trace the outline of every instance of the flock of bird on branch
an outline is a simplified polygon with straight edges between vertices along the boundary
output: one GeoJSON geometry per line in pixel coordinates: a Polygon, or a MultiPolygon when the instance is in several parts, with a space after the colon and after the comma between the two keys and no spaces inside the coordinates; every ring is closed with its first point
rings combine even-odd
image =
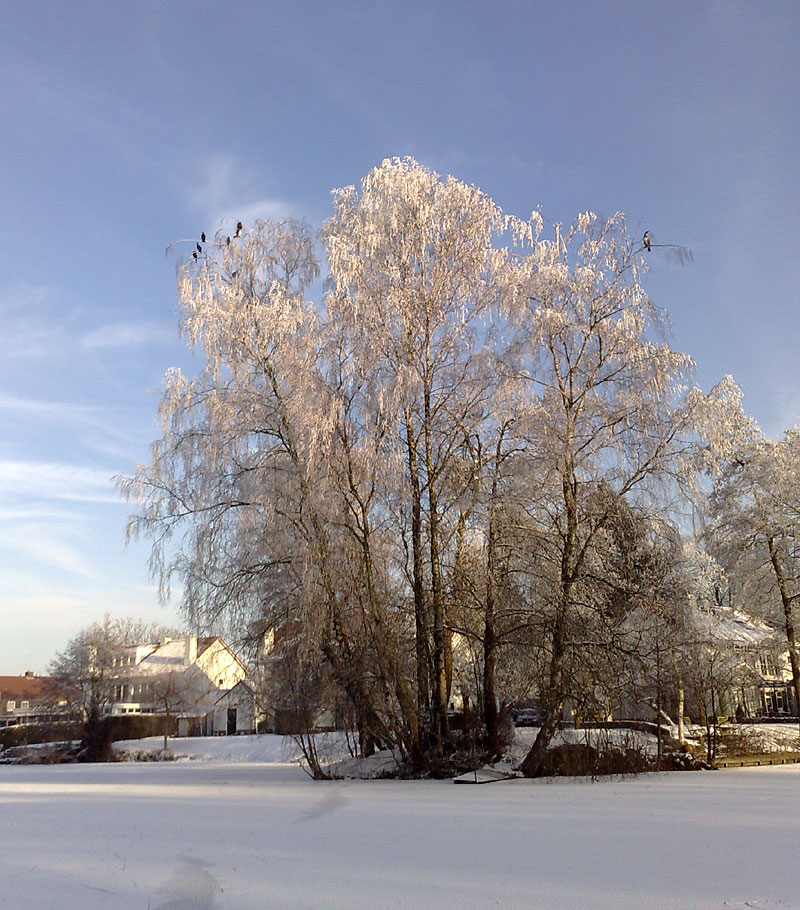
{"type": "MultiPolygon", "coordinates": [[[[649,253],[654,249],[666,249],[668,258],[676,257],[680,263],[692,261],[693,257],[691,250],[684,246],[676,244],[664,244],[654,243],[649,231],[645,230],[640,242],[642,247],[636,252],[644,250],[649,253]]],[[[199,240],[192,238],[184,238],[174,243],[190,243],[195,245],[191,255],[195,263],[204,252],[203,245],[207,242],[206,233],[202,231],[199,240]]],[[[236,225],[236,229],[233,236],[226,236],[226,246],[230,246],[232,239],[238,239],[243,233],[243,223],[239,220],[236,225]]],[[[174,244],[169,245],[167,252],[171,249],[174,244]]]]}

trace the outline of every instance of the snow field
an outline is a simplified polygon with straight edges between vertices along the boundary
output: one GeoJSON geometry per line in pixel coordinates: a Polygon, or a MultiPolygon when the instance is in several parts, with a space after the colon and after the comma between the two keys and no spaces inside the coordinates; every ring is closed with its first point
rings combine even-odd
{"type": "MultiPolygon", "coordinates": [[[[71,910],[210,910],[214,908],[414,908],[590,908],[624,910],[733,908],[800,909],[800,865],[798,861],[800,766],[641,776],[624,780],[517,780],[481,786],[455,786],[448,781],[311,781],[297,765],[286,762],[285,745],[276,737],[233,737],[193,741],[216,755],[216,760],[110,765],[0,766],[0,907],[71,910]],[[261,761],[230,761],[230,752],[273,756],[261,761]]],[[[172,741],[176,751],[188,741],[172,741]]]]}

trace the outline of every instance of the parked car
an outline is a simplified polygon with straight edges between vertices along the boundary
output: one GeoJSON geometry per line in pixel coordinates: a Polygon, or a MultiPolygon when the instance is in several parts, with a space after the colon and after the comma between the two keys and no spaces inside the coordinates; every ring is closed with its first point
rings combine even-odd
{"type": "Polygon", "coordinates": [[[528,727],[537,726],[540,721],[538,709],[531,707],[521,707],[512,707],[511,711],[514,724],[518,727],[528,727]]]}

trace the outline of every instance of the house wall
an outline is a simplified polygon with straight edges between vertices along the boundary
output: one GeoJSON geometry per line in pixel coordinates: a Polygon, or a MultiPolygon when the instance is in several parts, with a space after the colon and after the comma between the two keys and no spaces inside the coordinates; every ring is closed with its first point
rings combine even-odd
{"type": "Polygon", "coordinates": [[[252,733],[256,731],[258,718],[254,695],[247,686],[237,686],[228,693],[220,698],[215,705],[212,715],[213,733],[217,735],[225,735],[228,731],[228,710],[236,710],[236,718],[235,733],[252,733]]]}
{"type": "Polygon", "coordinates": [[[0,676],[0,727],[22,724],[40,723],[66,719],[70,713],[66,700],[54,693],[54,681],[49,677],[37,677],[30,673],[23,676],[16,677],[8,676],[0,676]]]}
{"type": "Polygon", "coordinates": [[[134,713],[163,713],[165,707],[164,698],[158,694],[167,690],[167,682],[175,693],[169,697],[174,712],[201,716],[213,711],[214,704],[220,693],[232,688],[245,677],[245,668],[221,639],[212,639],[198,656],[198,641],[196,636],[190,636],[185,640],[168,641],[157,646],[139,646],[122,649],[113,668],[115,674],[110,711],[114,715],[134,713]]]}
{"type": "Polygon", "coordinates": [[[197,657],[197,666],[201,668],[218,690],[227,690],[232,688],[237,684],[245,679],[245,668],[225,645],[221,640],[215,640],[197,657]]]}

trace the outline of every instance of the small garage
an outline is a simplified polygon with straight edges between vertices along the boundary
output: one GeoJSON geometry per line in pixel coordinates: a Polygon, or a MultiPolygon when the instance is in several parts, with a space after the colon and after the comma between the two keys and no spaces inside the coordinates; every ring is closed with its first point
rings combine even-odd
{"type": "Polygon", "coordinates": [[[241,682],[223,694],[216,701],[213,712],[213,735],[224,735],[247,734],[255,733],[259,717],[254,690],[246,682],[241,682]]]}

